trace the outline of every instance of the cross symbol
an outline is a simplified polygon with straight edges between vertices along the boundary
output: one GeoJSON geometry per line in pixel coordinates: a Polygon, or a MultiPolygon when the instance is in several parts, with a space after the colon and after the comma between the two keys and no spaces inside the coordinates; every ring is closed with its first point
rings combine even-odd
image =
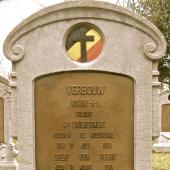
{"type": "Polygon", "coordinates": [[[80,35],[79,39],[77,36],[77,39],[75,39],[76,42],[80,42],[81,46],[81,61],[82,63],[87,62],[87,50],[86,52],[87,48],[86,43],[88,41],[94,41],[94,36],[86,36],[86,33],[85,32],[81,32],[80,35]]]}

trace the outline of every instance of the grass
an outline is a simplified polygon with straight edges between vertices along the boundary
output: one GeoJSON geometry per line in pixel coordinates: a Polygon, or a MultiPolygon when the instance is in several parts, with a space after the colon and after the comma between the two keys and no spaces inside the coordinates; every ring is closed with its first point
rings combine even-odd
{"type": "Polygon", "coordinates": [[[152,170],[170,170],[170,153],[154,153],[153,151],[152,158],[152,170]]]}

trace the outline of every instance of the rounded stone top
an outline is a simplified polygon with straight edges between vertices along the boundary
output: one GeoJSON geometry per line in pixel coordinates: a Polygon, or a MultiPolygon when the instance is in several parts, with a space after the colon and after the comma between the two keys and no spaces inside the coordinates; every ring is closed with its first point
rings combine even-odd
{"type": "Polygon", "coordinates": [[[4,44],[4,53],[7,58],[14,62],[16,62],[22,59],[24,55],[24,48],[21,44],[17,44],[17,41],[26,34],[35,29],[44,25],[56,22],[69,20],[74,19],[99,19],[109,21],[113,21],[125,24],[134,28],[138,29],[142,31],[151,37],[156,43],[149,43],[144,46],[144,52],[147,57],[152,60],[157,60],[161,58],[165,54],[166,50],[166,42],[161,32],[150,22],[139,15],[138,15],[133,12],[126,9],[110,3],[96,1],[92,1],[86,0],[87,1],[78,0],[80,1],[75,1],[62,3],[51,6],[43,9],[29,17],[23,21],[16,27],[12,31],[7,37],[4,44]],[[87,12],[88,9],[88,14],[87,12]]]}

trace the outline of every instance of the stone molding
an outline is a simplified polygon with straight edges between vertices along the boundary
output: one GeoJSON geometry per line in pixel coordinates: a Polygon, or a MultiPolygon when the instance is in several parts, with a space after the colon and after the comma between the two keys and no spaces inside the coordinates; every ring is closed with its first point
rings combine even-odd
{"type": "Polygon", "coordinates": [[[4,77],[2,76],[0,76],[0,96],[4,98],[9,91],[10,93],[10,86],[9,85],[10,81],[4,77]]]}
{"type": "Polygon", "coordinates": [[[154,39],[155,43],[149,42],[144,45],[143,49],[144,53],[149,59],[154,60],[158,60],[163,56],[166,51],[166,42],[162,34],[152,23],[140,16],[124,8],[108,3],[104,2],[86,1],[76,1],[72,2],[63,3],[59,4],[48,7],[34,14],[25,20],[14,29],[9,35],[6,40],[4,44],[4,53],[8,59],[14,62],[20,61],[24,56],[24,47],[20,44],[15,44],[16,41],[26,34],[33,30],[45,25],[56,22],[73,19],[92,19],[105,20],[117,22],[121,23],[126,24],[134,28],[136,28],[147,34],[154,39]],[[76,10],[76,13],[72,13],[72,10],[76,10]],[[108,19],[108,15],[110,16],[108,19]],[[115,13],[115,15],[112,14],[115,13]]]}
{"type": "Polygon", "coordinates": [[[18,153],[18,150],[16,149],[16,145],[13,143],[10,144],[2,143],[0,145],[0,161],[6,161],[4,162],[9,161],[14,161],[18,153]]]}
{"type": "Polygon", "coordinates": [[[167,90],[162,92],[158,95],[161,96],[166,94],[170,94],[170,90],[167,90]]]}
{"type": "Polygon", "coordinates": [[[0,97],[3,98],[4,102],[4,136],[5,134],[4,139],[5,137],[4,141],[5,140],[4,142],[9,143],[10,138],[9,135],[10,127],[9,123],[10,111],[10,104],[11,100],[10,102],[11,92],[10,81],[7,79],[1,76],[0,77],[0,97]]]}
{"type": "Polygon", "coordinates": [[[170,90],[167,90],[162,92],[159,94],[159,98],[160,104],[159,102],[160,106],[161,108],[162,106],[162,105],[166,104],[170,104],[170,100],[169,102],[168,97],[170,94],[170,90]]]}
{"type": "Polygon", "coordinates": [[[17,170],[18,168],[17,162],[11,161],[2,161],[4,162],[0,162],[0,169],[3,170],[17,170]]]}
{"type": "Polygon", "coordinates": [[[0,76],[0,98],[1,96],[4,100],[9,97],[10,97],[11,90],[10,81],[4,77],[0,76]]]}
{"type": "Polygon", "coordinates": [[[12,135],[11,131],[13,127],[10,125],[12,125],[11,123],[12,115],[10,114],[14,113],[11,111],[11,90],[12,92],[11,85],[11,81],[1,76],[0,77],[0,97],[3,98],[4,102],[4,143],[0,143],[0,169],[5,170],[16,170],[15,159],[18,153],[18,149],[17,151],[16,146],[14,143],[11,143],[11,135],[12,135]]]}

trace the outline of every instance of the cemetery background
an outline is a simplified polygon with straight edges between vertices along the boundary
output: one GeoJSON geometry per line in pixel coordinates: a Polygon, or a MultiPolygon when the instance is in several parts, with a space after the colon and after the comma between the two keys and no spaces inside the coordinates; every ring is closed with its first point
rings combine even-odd
{"type": "MultiPolygon", "coordinates": [[[[32,2],[30,1],[31,6],[33,7],[33,11],[25,10],[23,10],[23,9],[20,5],[20,9],[22,8],[22,11],[21,13],[20,13],[17,15],[21,17],[16,17],[16,21],[15,19],[11,21],[14,21],[14,23],[11,22],[10,28],[6,29],[5,30],[6,33],[1,34],[2,36],[2,43],[4,39],[6,34],[8,34],[9,30],[19,23],[25,18],[26,18],[31,14],[40,9],[44,8],[44,7],[52,4],[56,2],[53,1],[53,2],[48,1],[48,4],[47,1],[43,1],[43,4],[41,1],[40,3],[37,1],[32,2]],[[23,12],[23,14],[21,14],[22,12],[23,12]]],[[[4,59],[3,60],[2,67],[0,67],[2,70],[1,69],[3,75],[7,76],[10,69],[10,66],[6,71],[6,64],[10,65],[11,64],[9,62],[4,59]]],[[[6,6],[5,8],[9,10],[8,8],[8,4],[4,5],[6,6]]],[[[13,10],[18,13],[18,11],[19,10],[15,9],[13,10]]],[[[14,1],[12,2],[8,1],[12,4],[12,3],[16,3],[14,1]]],[[[19,1],[19,5],[20,4],[24,2],[19,1]]],[[[2,16],[0,13],[0,17],[3,16],[4,18],[4,13],[2,16]]],[[[0,4],[2,3],[5,3],[5,1],[3,2],[3,0],[0,4]]],[[[0,9],[0,12],[4,11],[3,10],[1,11],[0,9]]],[[[31,8],[27,6],[29,9],[31,8]]],[[[15,18],[14,14],[13,17],[15,18]]],[[[15,4],[15,5],[19,6],[16,4],[15,4]]],[[[12,6],[11,10],[13,8],[12,6]]],[[[1,56],[3,55],[2,53],[1,56]]],[[[1,5],[0,7],[1,9],[1,5]]],[[[14,7],[16,8],[16,6],[14,7]]],[[[11,17],[10,15],[9,17],[11,17]]],[[[162,166],[161,164],[160,166],[162,166]]],[[[156,168],[155,170],[157,170],[156,168]]],[[[24,5],[25,7],[25,4],[24,5]]],[[[166,164],[167,166],[167,163],[166,164]]]]}

